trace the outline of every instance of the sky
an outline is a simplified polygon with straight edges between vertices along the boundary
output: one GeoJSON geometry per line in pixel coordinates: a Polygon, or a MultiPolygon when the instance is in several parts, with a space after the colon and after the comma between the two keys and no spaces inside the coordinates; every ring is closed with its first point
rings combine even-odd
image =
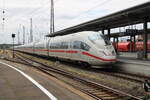
{"type": "MultiPolygon", "coordinates": [[[[29,37],[30,25],[30,18],[34,19],[33,20],[33,29],[34,41],[36,41],[44,37],[49,31],[49,26],[50,20],[49,22],[50,16],[50,0],[0,0],[0,44],[5,43],[12,43],[11,33],[16,33],[16,37],[15,41],[17,44],[18,40],[17,41],[18,30],[20,33],[20,42],[22,42],[22,35],[23,33],[22,28],[24,25],[26,33],[26,42],[28,42],[27,37],[29,37]],[[1,20],[5,17],[5,21],[1,20]],[[3,15],[3,11],[4,9],[5,13],[3,15]]],[[[144,3],[144,2],[148,2],[150,0],[54,0],[55,10],[55,31],[61,30],[81,23],[108,15],[115,12],[128,8],[144,3]]]]}

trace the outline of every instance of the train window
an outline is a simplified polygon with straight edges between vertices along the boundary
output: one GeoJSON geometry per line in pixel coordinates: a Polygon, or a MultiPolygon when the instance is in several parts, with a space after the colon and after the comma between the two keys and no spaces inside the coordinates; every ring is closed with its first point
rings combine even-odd
{"type": "Polygon", "coordinates": [[[61,43],[56,43],[55,45],[57,46],[54,48],[59,49],[60,49],[61,45],[61,43]]]}
{"type": "Polygon", "coordinates": [[[81,42],[79,41],[74,41],[73,44],[73,48],[76,49],[81,49],[81,42]]]}
{"type": "Polygon", "coordinates": [[[81,48],[84,50],[89,51],[90,47],[90,46],[83,42],[81,44],[81,48]]]}
{"type": "Polygon", "coordinates": [[[79,41],[74,41],[73,44],[73,48],[76,49],[82,49],[88,51],[89,51],[90,47],[90,46],[83,42],[79,41]]]}
{"type": "Polygon", "coordinates": [[[91,35],[87,38],[89,38],[89,40],[94,41],[99,39],[103,39],[102,38],[100,34],[93,34],[95,35],[91,35]]]}
{"type": "Polygon", "coordinates": [[[63,42],[59,43],[51,43],[50,46],[51,49],[68,49],[68,42],[63,42]]]}
{"type": "Polygon", "coordinates": [[[58,44],[57,43],[53,43],[51,44],[52,48],[53,49],[58,49],[58,44]]]}
{"type": "Polygon", "coordinates": [[[62,42],[61,45],[61,49],[68,49],[68,42],[62,42]]]}
{"type": "Polygon", "coordinates": [[[101,35],[102,39],[103,38],[106,45],[111,45],[111,43],[107,36],[101,35]]]}
{"type": "Polygon", "coordinates": [[[136,40],[139,42],[140,42],[144,41],[141,39],[136,40]]]}
{"type": "Polygon", "coordinates": [[[55,43],[51,43],[50,46],[51,49],[55,49],[55,43]]]}

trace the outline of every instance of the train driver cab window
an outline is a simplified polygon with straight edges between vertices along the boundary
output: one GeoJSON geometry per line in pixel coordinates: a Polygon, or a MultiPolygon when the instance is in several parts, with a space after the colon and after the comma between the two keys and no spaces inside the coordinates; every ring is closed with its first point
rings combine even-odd
{"type": "Polygon", "coordinates": [[[111,45],[110,41],[109,41],[108,37],[101,34],[92,34],[94,35],[90,35],[88,38],[92,43],[96,44],[96,41],[99,40],[104,40],[105,44],[107,45],[111,45]]]}
{"type": "Polygon", "coordinates": [[[111,43],[107,36],[103,35],[100,36],[103,38],[106,45],[111,45],[111,43]]]}
{"type": "Polygon", "coordinates": [[[81,42],[81,49],[88,51],[89,51],[90,47],[90,46],[83,42],[81,42]]]}
{"type": "Polygon", "coordinates": [[[76,49],[81,49],[87,51],[89,51],[90,47],[90,46],[83,42],[79,41],[74,41],[73,44],[73,48],[76,49]]]}

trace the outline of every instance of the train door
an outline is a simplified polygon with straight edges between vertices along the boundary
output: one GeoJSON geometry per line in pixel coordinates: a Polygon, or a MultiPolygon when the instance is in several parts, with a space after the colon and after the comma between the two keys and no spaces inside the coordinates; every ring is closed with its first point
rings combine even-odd
{"type": "Polygon", "coordinates": [[[73,50],[72,46],[72,42],[70,40],[68,43],[68,47],[67,54],[68,58],[72,58],[72,54],[71,51],[73,50]],[[69,53],[69,51],[70,51],[70,52],[69,53]]]}
{"type": "Polygon", "coordinates": [[[51,37],[47,42],[47,46],[46,44],[47,48],[47,55],[50,56],[50,52],[49,54],[50,48],[50,43],[51,37]]]}
{"type": "Polygon", "coordinates": [[[90,46],[86,43],[85,42],[81,42],[81,53],[82,51],[81,57],[82,61],[87,62],[91,61],[90,60],[90,58],[86,56],[88,55],[86,54],[88,54],[90,50],[90,46]]]}
{"type": "Polygon", "coordinates": [[[82,55],[81,45],[81,41],[75,41],[72,43],[73,45],[72,49],[73,47],[72,54],[72,59],[78,60],[82,60],[81,56],[82,58],[81,54],[82,55]]]}
{"type": "Polygon", "coordinates": [[[33,49],[35,54],[37,54],[37,42],[35,42],[34,45],[34,49],[33,49]]]}
{"type": "Polygon", "coordinates": [[[50,56],[54,56],[55,53],[51,51],[53,51],[55,47],[55,46],[53,42],[55,41],[53,40],[55,39],[51,38],[49,40],[48,46],[49,44],[48,48],[49,46],[48,55],[50,56]]]}
{"type": "Polygon", "coordinates": [[[33,54],[35,54],[35,43],[33,43],[32,50],[33,54]]]}

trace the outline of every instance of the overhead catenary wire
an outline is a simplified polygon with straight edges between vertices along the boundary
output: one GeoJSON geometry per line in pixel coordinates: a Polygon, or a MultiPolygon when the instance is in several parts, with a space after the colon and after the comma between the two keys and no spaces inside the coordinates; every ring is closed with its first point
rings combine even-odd
{"type": "Polygon", "coordinates": [[[49,1],[47,2],[33,10],[27,13],[27,14],[31,14],[32,15],[40,10],[41,10],[41,8],[45,5],[49,3],[49,1]]]}
{"type": "MultiPolygon", "coordinates": [[[[85,13],[86,13],[98,7],[98,6],[104,5],[106,2],[108,2],[108,0],[105,0],[99,4],[89,9],[83,13],[81,15],[85,13]]],[[[50,19],[51,20],[51,24],[50,24],[51,28],[50,28],[50,33],[53,33],[55,30],[54,30],[54,15],[51,15],[51,19],[50,19]]],[[[29,15],[33,15],[32,17],[38,17],[38,15],[37,14],[35,14],[38,11],[43,7],[43,4],[42,7],[39,7],[37,9],[35,9],[34,10],[28,13],[29,15]],[[32,14],[29,14],[32,13],[32,14]],[[34,14],[34,15],[33,14],[34,14]]],[[[54,8],[51,9],[51,12],[54,13],[52,10],[54,10],[54,8]]],[[[60,0],[55,0],[54,3],[60,0]]],[[[77,17],[79,17],[80,16],[80,14],[77,17]]],[[[71,20],[74,20],[74,19],[71,19],[71,20]]],[[[110,0],[109,0],[110,1],[110,0]]],[[[45,4],[44,4],[45,5],[45,4]]],[[[42,15],[43,16],[43,15],[42,15]]]]}
{"type": "Polygon", "coordinates": [[[80,14],[76,15],[77,16],[70,20],[78,19],[76,18],[78,18],[84,14],[89,12],[94,9],[100,6],[103,6],[107,3],[113,0],[104,0],[104,1],[100,3],[93,7],[92,7],[85,11],[80,14]]]}
{"type": "MultiPolygon", "coordinates": [[[[104,1],[97,5],[89,9],[83,13],[76,16],[78,17],[85,13],[86,13],[96,8],[101,5],[102,6],[107,2],[113,1],[111,0],[104,0],[104,1]]],[[[51,20],[52,23],[51,22],[50,27],[51,25],[52,24],[54,23],[53,20],[54,22],[53,17],[51,20]]],[[[34,18],[36,16],[37,17],[40,15],[35,15],[34,18]]],[[[54,30],[53,27],[53,25],[52,28],[50,30],[54,30]]],[[[57,1],[59,0],[55,0],[54,3],[57,1]]],[[[77,18],[72,18],[74,19],[70,19],[73,20],[77,18]]],[[[50,33],[54,33],[51,31],[50,31],[50,33]]],[[[42,16],[44,16],[43,14],[42,16]]],[[[50,16],[52,17],[52,15],[50,16]]]]}
{"type": "MultiPolygon", "coordinates": [[[[27,12],[27,14],[33,17],[36,16],[38,17],[38,15],[34,13],[40,12],[39,11],[44,9],[42,9],[44,5],[45,6],[47,4],[49,4],[49,1],[47,1],[47,2],[43,4],[35,9],[29,12],[27,12]]],[[[60,0],[55,0],[54,3],[56,3],[60,0]]]]}
{"type": "MultiPolygon", "coordinates": [[[[38,15],[34,13],[41,11],[39,10],[44,10],[42,9],[44,5],[45,6],[47,4],[49,4],[49,1],[47,1],[47,2],[41,5],[36,8],[32,8],[33,10],[32,11],[30,10],[24,13],[26,15],[32,16],[33,19],[33,16],[37,16],[38,15]]],[[[25,15],[20,15],[20,18],[22,16],[23,17],[25,15]]],[[[57,1],[59,0],[54,0],[57,1]]]]}
{"type": "MultiPolygon", "coordinates": [[[[76,15],[76,17],[70,20],[73,20],[76,19],[77,17],[79,17],[84,14],[87,13],[90,11],[98,7],[98,6],[104,6],[105,3],[107,3],[113,0],[105,0],[104,1],[93,7],[89,8],[89,9],[77,15],[76,15]]],[[[42,15],[34,15],[35,17],[38,17],[42,15]]],[[[56,2],[58,2],[59,0],[56,0],[54,2],[56,4],[56,2]]],[[[99,0],[98,1],[99,1],[99,0]]],[[[42,16],[43,16],[43,15],[42,16]]]]}
{"type": "MultiPolygon", "coordinates": [[[[55,31],[54,24],[54,2],[58,1],[59,0],[52,1],[54,0],[51,0],[51,4],[50,8],[51,6],[50,13],[51,13],[50,18],[50,33],[53,33],[55,31]]],[[[37,9],[36,10],[36,11],[41,9],[39,8],[37,9]]],[[[29,13],[35,12],[33,11],[29,13]]],[[[42,7],[43,7],[43,6],[42,5],[42,7]]],[[[33,17],[33,16],[32,15],[32,17],[33,17]]],[[[33,39],[32,38],[32,40],[33,40],[33,39]]]]}

